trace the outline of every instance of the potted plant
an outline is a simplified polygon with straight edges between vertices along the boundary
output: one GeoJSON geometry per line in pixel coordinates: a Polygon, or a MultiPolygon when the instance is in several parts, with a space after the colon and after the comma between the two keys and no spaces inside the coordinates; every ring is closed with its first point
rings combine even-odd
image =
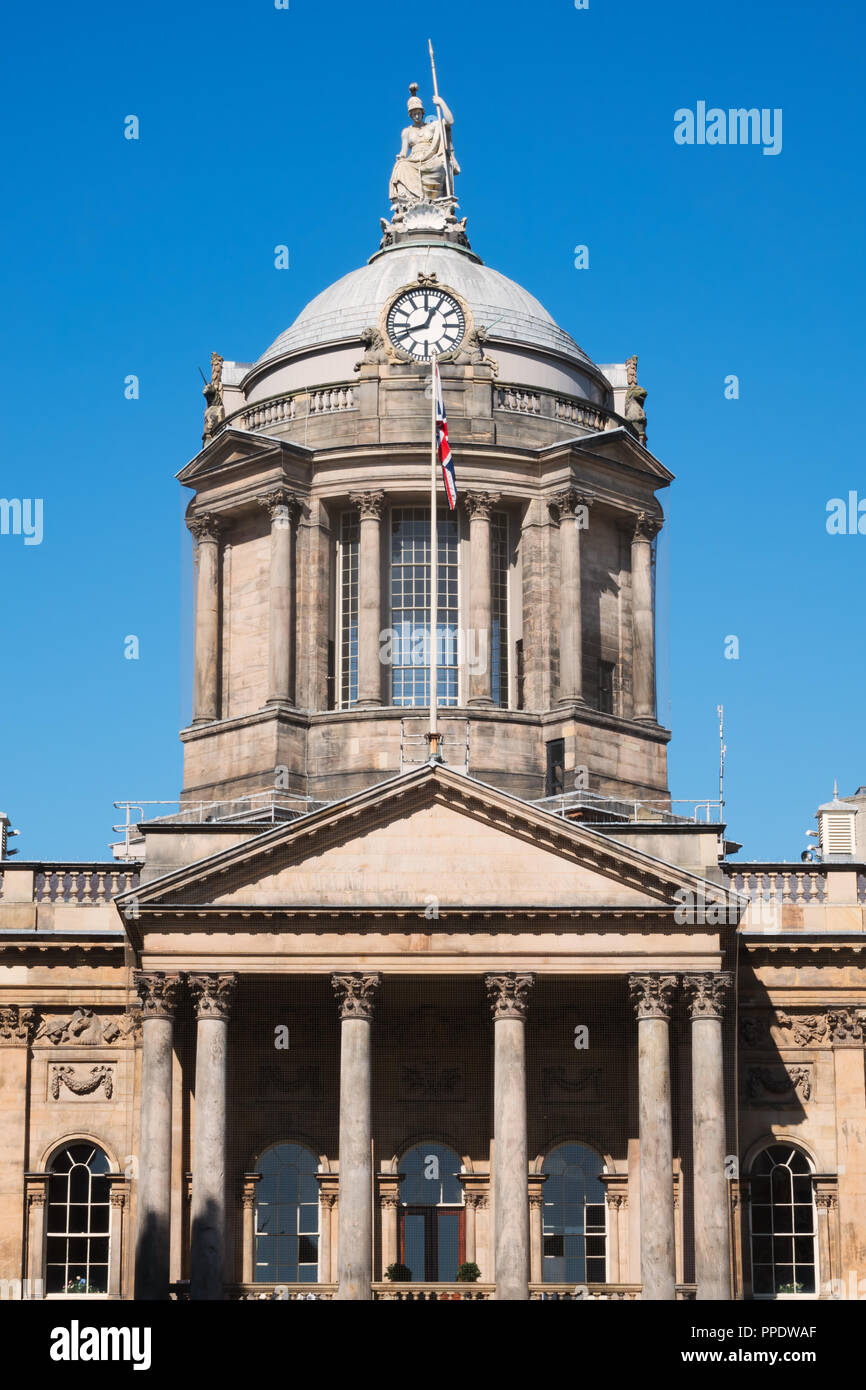
{"type": "Polygon", "coordinates": [[[392,1282],[411,1282],[412,1276],[411,1269],[403,1263],[395,1262],[389,1265],[385,1271],[385,1278],[392,1282]]]}
{"type": "Polygon", "coordinates": [[[479,1266],[474,1262],[465,1262],[458,1267],[456,1278],[457,1282],[466,1283],[473,1283],[479,1281],[481,1272],[479,1266]]]}

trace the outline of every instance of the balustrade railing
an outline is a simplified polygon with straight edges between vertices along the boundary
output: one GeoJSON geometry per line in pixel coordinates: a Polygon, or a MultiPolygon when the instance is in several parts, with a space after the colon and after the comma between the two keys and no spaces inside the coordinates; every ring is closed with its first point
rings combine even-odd
{"type": "MultiPolygon", "coordinates": [[[[322,1284],[298,1283],[281,1284],[270,1283],[232,1284],[225,1288],[224,1301],[329,1301],[335,1298],[338,1287],[336,1283],[322,1284]]],[[[188,1286],[177,1285],[175,1297],[183,1301],[185,1293],[188,1293],[188,1286]]]]}
{"type": "Polygon", "coordinates": [[[819,867],[778,867],[736,866],[731,865],[728,869],[731,886],[737,893],[752,900],[794,905],[821,904],[826,899],[826,873],[819,867]]]}
{"type": "Polygon", "coordinates": [[[541,415],[542,398],[540,394],[510,387],[497,388],[496,403],[497,408],[515,413],[541,415]]]}
{"type": "Polygon", "coordinates": [[[494,403],[495,409],[518,414],[525,414],[578,426],[596,432],[601,432],[614,427],[620,422],[606,409],[575,397],[558,396],[550,393],[529,391],[518,386],[498,385],[494,387],[494,403]]]}
{"type": "Polygon", "coordinates": [[[139,872],[128,867],[94,864],[45,864],[35,873],[33,900],[38,903],[69,903],[81,905],[92,905],[108,903],[119,894],[137,886],[139,882],[139,872]]]}
{"type": "Polygon", "coordinates": [[[354,409],[355,405],[354,389],[351,385],[323,389],[310,392],[309,397],[309,415],[333,413],[354,409]]]}
{"type": "Polygon", "coordinates": [[[348,412],[357,409],[356,389],[353,383],[338,383],[308,391],[301,391],[265,399],[238,412],[228,418],[225,423],[246,430],[255,430],[270,426],[288,423],[308,417],[348,412]]]}
{"type": "Polygon", "coordinates": [[[495,1292],[495,1284],[467,1283],[393,1283],[385,1281],[374,1283],[372,1288],[373,1301],[483,1301],[493,1299],[495,1292]]]}
{"type": "Polygon", "coordinates": [[[547,1283],[530,1285],[530,1301],[636,1301],[640,1299],[641,1291],[641,1284],[600,1284],[547,1283]]]}

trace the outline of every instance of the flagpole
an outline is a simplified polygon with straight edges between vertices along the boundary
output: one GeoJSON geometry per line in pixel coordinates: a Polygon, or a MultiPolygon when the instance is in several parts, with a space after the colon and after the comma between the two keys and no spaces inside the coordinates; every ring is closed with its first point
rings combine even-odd
{"type": "Polygon", "coordinates": [[[437,392],[436,388],[437,358],[434,352],[431,361],[431,462],[430,495],[431,518],[430,525],[430,635],[429,658],[430,698],[430,726],[428,740],[430,747],[430,760],[439,761],[438,704],[438,656],[437,652],[438,604],[438,546],[437,523],[437,392]]]}

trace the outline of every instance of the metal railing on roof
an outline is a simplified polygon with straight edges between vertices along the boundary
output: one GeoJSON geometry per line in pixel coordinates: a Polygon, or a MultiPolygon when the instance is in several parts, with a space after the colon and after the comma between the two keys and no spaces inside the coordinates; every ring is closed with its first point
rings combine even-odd
{"type": "Polygon", "coordinates": [[[291,820],[311,813],[330,803],[273,789],[240,797],[218,801],[158,800],[114,801],[114,808],[125,812],[125,821],[111,827],[114,833],[123,835],[127,853],[140,823],[211,824],[267,824],[291,820]],[[170,807],[175,809],[158,814],[149,814],[151,807],[170,807]]]}
{"type": "Polygon", "coordinates": [[[719,800],[667,799],[628,799],[607,797],[584,790],[575,790],[534,800],[532,804],[558,815],[587,823],[610,824],[643,822],[669,825],[704,824],[718,824],[722,819],[723,805],[719,800]],[[683,810],[672,810],[676,806],[683,810]]]}

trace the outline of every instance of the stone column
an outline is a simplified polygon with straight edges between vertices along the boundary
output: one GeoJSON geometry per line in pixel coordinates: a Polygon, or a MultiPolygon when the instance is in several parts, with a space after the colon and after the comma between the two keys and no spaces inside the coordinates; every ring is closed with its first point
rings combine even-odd
{"type": "Polygon", "coordinates": [[[601,1181],[605,1189],[608,1224],[608,1267],[607,1276],[610,1283],[621,1284],[629,1282],[628,1277],[628,1173],[615,1172],[601,1175],[601,1181]]]}
{"type": "MultiPolygon", "coordinates": [[[[815,1292],[825,1297],[833,1296],[833,1280],[837,1277],[833,1255],[833,1242],[831,1236],[831,1220],[835,1219],[837,1212],[837,1192],[822,1186],[820,1179],[816,1185],[815,1198],[817,1217],[818,1259],[818,1285],[815,1292]]],[[[845,1287],[843,1295],[848,1296],[849,1290],[845,1287]]],[[[857,1280],[855,1276],[855,1293],[857,1280]]]]}
{"type": "Polygon", "coordinates": [[[470,522],[469,625],[471,636],[466,644],[468,671],[468,704],[472,706],[492,706],[492,586],[491,519],[493,507],[499,499],[499,494],[471,491],[465,494],[465,502],[470,522]]]}
{"type": "Polygon", "coordinates": [[[254,1283],[255,1259],[255,1211],[257,1186],[261,1179],[261,1173],[248,1173],[244,1175],[241,1195],[243,1216],[242,1233],[242,1268],[241,1279],[244,1284],[254,1283]]]}
{"type": "Polygon", "coordinates": [[[634,718],[655,723],[655,675],[654,620],[652,584],[652,541],[661,528],[661,522],[641,512],[636,518],[631,546],[633,648],[633,680],[634,718]]]}
{"type": "Polygon", "coordinates": [[[281,486],[257,500],[267,509],[270,519],[269,620],[268,704],[294,704],[296,608],[296,525],[301,509],[300,501],[296,494],[281,486]]]}
{"type": "Polygon", "coordinates": [[[866,1230],[866,1096],[866,1008],[844,1007],[827,1011],[827,1021],[833,1049],[837,1142],[838,1196],[842,1277],[847,1280],[854,1269],[858,1282],[866,1276],[864,1237],[866,1230]]]}
{"type": "Polygon", "coordinates": [[[109,1272],[108,1291],[109,1298],[116,1300],[122,1297],[124,1259],[127,1239],[128,1179],[122,1174],[112,1176],[109,1199],[110,1205],[109,1272]]]}
{"type": "Polygon", "coordinates": [[[190,1266],[190,1300],[222,1300],[223,1292],[227,1210],[225,1177],[227,1042],[229,1012],[237,981],[236,974],[196,974],[188,976],[197,1021],[190,1266]]]}
{"type": "Polygon", "coordinates": [[[546,1175],[535,1173],[529,1177],[530,1227],[530,1284],[538,1284],[542,1283],[543,1257],[543,1209],[544,1203],[543,1184],[546,1180],[546,1175]]]}
{"type": "Polygon", "coordinates": [[[381,974],[354,972],[332,975],[332,983],[339,1002],[341,1025],[340,1067],[339,1200],[338,1300],[369,1301],[371,1294],[372,1266],[372,1172],[371,1053],[371,1029],[375,994],[381,982],[381,974]]]}
{"type": "Polygon", "coordinates": [[[337,1193],[323,1191],[321,1195],[321,1230],[319,1244],[319,1257],[318,1282],[328,1285],[332,1280],[332,1268],[331,1253],[333,1238],[332,1228],[334,1211],[337,1201],[337,1193]]]}
{"type": "Polygon", "coordinates": [[[217,720],[219,713],[218,673],[220,637],[219,604],[219,544],[220,522],[212,514],[203,513],[188,520],[188,527],[197,543],[198,563],[194,650],[194,675],[193,724],[217,720]]]}
{"type": "Polygon", "coordinates": [[[380,1196],[380,1210],[382,1253],[382,1277],[385,1278],[385,1272],[391,1264],[397,1262],[399,1245],[398,1236],[398,1223],[400,1202],[398,1194],[388,1193],[380,1196]]]}
{"type": "Polygon", "coordinates": [[[642,974],[629,976],[629,986],[638,1021],[640,1173],[640,1243],[642,1300],[674,1300],[676,1284],[674,1221],[672,1121],[669,1039],[669,1018],[677,977],[671,974],[642,974]]]}
{"type": "Polygon", "coordinates": [[[683,984],[691,1021],[693,1140],[695,1236],[695,1274],[698,1300],[729,1300],[731,1296],[730,1210],[725,1162],[726,1151],[725,1100],[722,1026],[727,994],[732,985],[732,976],[728,972],[683,975],[683,984]]]}
{"type": "Polygon", "coordinates": [[[17,1278],[22,1272],[22,1207],[24,1199],[24,1174],[27,1164],[30,1100],[30,1043],[36,1020],[35,1010],[27,1006],[5,1005],[0,1010],[0,1045],[2,1052],[0,1063],[0,1218],[0,1274],[7,1278],[17,1278]]]}
{"type": "Polygon", "coordinates": [[[135,1300],[165,1300],[169,1297],[172,1133],[172,1076],[174,1019],[182,988],[181,975],[158,972],[134,972],[134,984],[142,1005],[142,1054],[135,1263],[135,1300]]]}
{"type": "Polygon", "coordinates": [[[559,517],[560,529],[560,574],[559,578],[560,654],[559,705],[584,704],[582,673],[581,561],[580,532],[587,529],[591,500],[575,488],[567,488],[553,497],[553,506],[559,517]]]}
{"type": "Polygon", "coordinates": [[[525,1060],[525,1022],[528,1005],[528,993],[534,982],[534,975],[519,973],[486,974],[485,980],[494,1021],[494,1162],[493,1169],[494,1231],[494,1262],[497,1300],[528,1300],[528,1280],[530,1263],[525,1060]]]}
{"type": "Polygon", "coordinates": [[[50,1177],[49,1173],[28,1173],[24,1176],[27,1226],[26,1230],[27,1246],[24,1266],[25,1282],[22,1292],[24,1299],[41,1300],[45,1297],[44,1265],[45,1241],[45,1213],[50,1177]]]}
{"type": "Polygon", "coordinates": [[[360,508],[359,570],[358,575],[358,691],[357,706],[365,708],[381,706],[382,672],[380,658],[380,633],[382,625],[381,602],[381,557],[380,524],[385,505],[385,494],[381,491],[371,491],[350,495],[350,502],[360,508]]]}

